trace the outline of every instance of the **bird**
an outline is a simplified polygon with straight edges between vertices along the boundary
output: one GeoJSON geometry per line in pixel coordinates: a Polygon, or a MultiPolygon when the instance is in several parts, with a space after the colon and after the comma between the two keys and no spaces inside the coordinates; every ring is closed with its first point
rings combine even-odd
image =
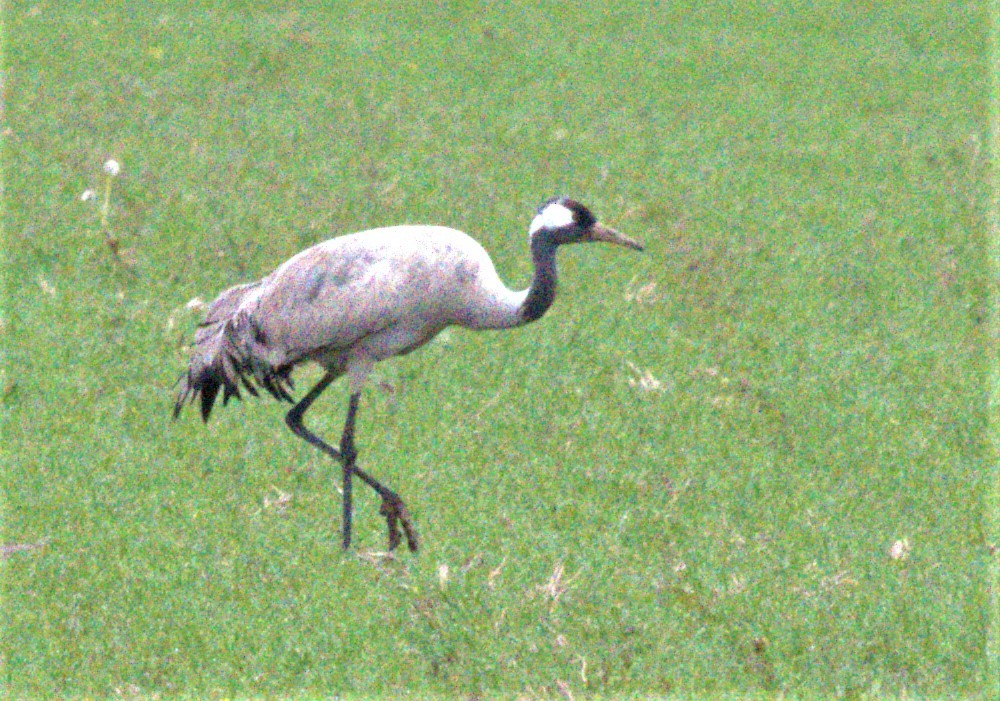
{"type": "Polygon", "coordinates": [[[172,416],[176,421],[184,406],[200,398],[200,415],[206,423],[221,389],[223,405],[245,393],[257,397],[261,388],[276,399],[294,404],[284,417],[289,430],[342,465],[342,510],[341,541],[344,551],[350,549],[352,534],[352,477],[358,477],[382,498],[380,513],[387,520],[389,553],[406,537],[408,549],[416,553],[419,543],[414,523],[402,499],[357,465],[355,424],[362,391],[375,364],[390,357],[405,355],[427,343],[446,327],[454,325],[476,330],[515,328],[537,320],[553,305],[557,288],[556,250],[562,245],[600,241],[642,252],[643,244],[602,223],[582,203],[562,195],[545,201],[538,209],[528,229],[534,271],[529,288],[519,291],[509,289],[501,280],[486,250],[468,234],[453,228],[431,225],[396,225],[337,236],[299,252],[260,281],[225,289],[209,306],[204,320],[197,328],[187,370],[181,376],[172,416]],[[335,448],[304,425],[303,418],[315,401],[336,379],[346,375],[349,387],[348,409],[339,445],[335,448]],[[325,371],[321,378],[297,403],[292,399],[294,368],[312,361],[325,371]]]}

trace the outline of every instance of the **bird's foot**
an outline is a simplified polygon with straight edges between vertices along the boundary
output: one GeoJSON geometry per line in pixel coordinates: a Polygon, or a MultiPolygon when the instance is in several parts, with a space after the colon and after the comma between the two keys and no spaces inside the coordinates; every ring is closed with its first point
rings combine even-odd
{"type": "Polygon", "coordinates": [[[398,496],[392,494],[383,496],[383,502],[379,512],[387,519],[389,542],[388,548],[390,552],[398,546],[402,538],[399,529],[400,522],[406,537],[408,549],[412,552],[418,551],[419,542],[410,516],[403,502],[398,496]]]}

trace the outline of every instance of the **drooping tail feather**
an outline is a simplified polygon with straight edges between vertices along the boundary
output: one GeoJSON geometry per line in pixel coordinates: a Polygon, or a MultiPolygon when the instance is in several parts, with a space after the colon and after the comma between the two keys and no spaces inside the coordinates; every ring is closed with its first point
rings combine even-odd
{"type": "Polygon", "coordinates": [[[241,387],[254,397],[258,396],[257,385],[279,400],[292,402],[289,391],[293,389],[290,364],[276,366],[269,362],[265,338],[248,315],[238,314],[240,303],[245,295],[261,283],[254,283],[235,287],[223,292],[211,305],[205,320],[196,331],[195,342],[188,370],[177,380],[180,385],[172,416],[177,419],[185,404],[201,397],[200,408],[203,421],[207,421],[221,388],[223,392],[223,406],[232,396],[242,400],[241,387]]]}

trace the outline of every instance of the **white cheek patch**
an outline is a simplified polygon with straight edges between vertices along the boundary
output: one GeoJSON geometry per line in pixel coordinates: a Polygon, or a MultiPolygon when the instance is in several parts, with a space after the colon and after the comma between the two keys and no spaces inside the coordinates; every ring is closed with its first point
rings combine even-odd
{"type": "Polygon", "coordinates": [[[529,228],[529,235],[533,235],[542,228],[551,229],[557,229],[574,223],[574,216],[572,211],[563,205],[558,203],[552,203],[546,207],[533,219],[529,228]]]}

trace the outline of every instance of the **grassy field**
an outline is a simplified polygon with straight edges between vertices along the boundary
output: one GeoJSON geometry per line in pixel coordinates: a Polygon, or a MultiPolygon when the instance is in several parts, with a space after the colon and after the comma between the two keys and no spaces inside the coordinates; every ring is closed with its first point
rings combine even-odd
{"type": "MultiPolygon", "coordinates": [[[[995,698],[998,681],[986,658],[998,534],[996,453],[989,440],[991,280],[989,232],[989,8],[983,3],[635,3],[342,3],[332,12],[280,3],[26,3],[4,7],[4,305],[2,321],[3,561],[2,693],[9,698],[379,698],[912,698],[995,698]],[[358,491],[354,552],[339,551],[339,468],[284,429],[282,407],[268,400],[232,405],[203,426],[192,411],[171,423],[172,390],[200,315],[186,303],[260,277],[299,249],[339,233],[395,222],[443,223],[468,230],[483,243],[512,287],[530,279],[526,228],[537,204],[561,192],[585,201],[602,219],[648,244],[645,255],[595,246],[562,251],[560,299],[541,322],[506,334],[450,330],[420,353],[383,365],[358,418],[360,463],[407,499],[425,547],[388,563],[370,555],[386,544],[375,498],[358,491]],[[106,158],[122,163],[102,227],[106,158]]],[[[336,385],[309,416],[318,433],[336,439],[346,410],[346,389],[336,385]]],[[[311,368],[297,375],[300,389],[319,377],[311,368]]]]}

